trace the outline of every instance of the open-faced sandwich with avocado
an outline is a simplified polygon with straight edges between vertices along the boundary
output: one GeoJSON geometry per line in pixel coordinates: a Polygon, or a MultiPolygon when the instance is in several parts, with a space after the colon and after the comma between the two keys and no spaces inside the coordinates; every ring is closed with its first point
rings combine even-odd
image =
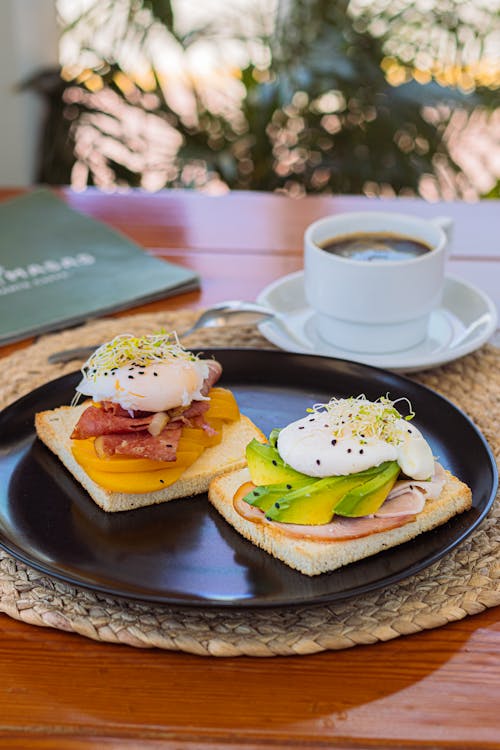
{"type": "Polygon", "coordinates": [[[253,439],[265,439],[259,429],[241,413],[231,391],[215,386],[223,370],[216,360],[204,359],[182,348],[175,333],[138,336],[123,334],[98,348],[82,368],[82,378],[72,405],[37,413],[35,423],[38,436],[58,457],[99,506],[107,511],[127,510],[205,492],[211,480],[219,474],[241,468],[246,464],[245,447],[253,439]],[[81,396],[91,397],[80,404],[81,396]]]}
{"type": "Polygon", "coordinates": [[[329,403],[316,405],[308,410],[307,416],[283,428],[272,430],[267,443],[254,438],[246,448],[248,467],[216,478],[210,483],[209,500],[240,534],[289,566],[311,576],[333,570],[409,540],[445,522],[455,515],[472,507],[471,489],[436,463],[429,444],[411,421],[413,414],[404,417],[387,396],[372,402],[362,395],[350,398],[332,398],[329,403]]]}

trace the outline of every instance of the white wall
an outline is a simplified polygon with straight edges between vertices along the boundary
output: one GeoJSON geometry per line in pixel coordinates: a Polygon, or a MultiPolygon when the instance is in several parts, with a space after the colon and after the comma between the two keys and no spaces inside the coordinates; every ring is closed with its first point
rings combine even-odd
{"type": "Polygon", "coordinates": [[[39,69],[58,64],[58,36],[56,20],[55,0],[0,0],[0,186],[20,186],[32,184],[34,180],[35,154],[43,109],[43,102],[36,93],[24,91],[20,92],[15,90],[16,85],[32,75],[39,69]]]}

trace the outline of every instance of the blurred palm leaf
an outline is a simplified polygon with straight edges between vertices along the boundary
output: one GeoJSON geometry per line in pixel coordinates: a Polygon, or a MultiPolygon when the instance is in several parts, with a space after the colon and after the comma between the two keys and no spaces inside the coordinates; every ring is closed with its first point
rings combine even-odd
{"type": "Polygon", "coordinates": [[[164,25],[170,33],[174,34],[174,14],[170,0],[144,0],[144,8],[150,10],[152,17],[164,25]]]}
{"type": "MultiPolygon", "coordinates": [[[[161,186],[193,185],[191,165],[205,171],[206,181],[215,176],[232,189],[288,190],[362,193],[372,185],[386,186],[396,193],[418,193],[422,176],[444,168],[449,175],[459,175],[460,168],[447,147],[446,128],[451,113],[456,109],[493,108],[498,105],[498,87],[479,83],[468,89],[443,84],[438,74],[422,83],[411,78],[417,66],[432,59],[435,29],[455,42],[450,65],[467,60],[460,41],[477,39],[476,56],[487,47],[488,28],[464,19],[458,0],[438,0],[430,27],[429,15],[387,0],[375,0],[370,6],[360,0],[283,0],[278,3],[273,34],[260,19],[240,18],[231,5],[231,25],[217,17],[181,33],[176,26],[174,9],[170,0],[98,0],[67,27],[66,33],[80,33],[81,46],[98,58],[89,78],[76,78],[55,88],[50,98],[52,129],[57,115],[63,119],[55,149],[45,154],[40,174],[47,183],[73,171],[67,160],[68,144],[76,144],[74,163],[81,163],[88,172],[88,181],[99,184],[96,163],[120,184],[144,185],[147,169],[138,167],[133,157],[134,141],[117,118],[99,119],[102,97],[89,83],[110,92],[128,113],[133,107],[148,124],[153,116],[181,140],[175,154],[159,156],[155,169],[165,176],[161,186]],[[251,60],[240,73],[241,100],[231,106],[215,106],[196,80],[188,77],[191,108],[189,113],[171,97],[171,84],[156,67],[150,39],[162,27],[165,46],[170,39],[178,50],[191,50],[199,41],[210,41],[215,50],[224,39],[239,36],[241,43],[258,42],[267,55],[266,65],[251,60]],[[76,148],[84,127],[87,141],[93,131],[97,144],[114,137],[122,148],[109,157],[97,159],[92,152],[76,148]],[[133,43],[150,66],[153,81],[146,89],[135,79],[125,52],[133,43]],[[98,46],[99,28],[110,28],[105,53],[98,46]],[[244,37],[250,20],[254,21],[250,40],[244,37]],[[390,80],[393,75],[403,76],[396,86],[390,80]]],[[[490,10],[490,19],[498,18],[498,11],[490,10]]]]}

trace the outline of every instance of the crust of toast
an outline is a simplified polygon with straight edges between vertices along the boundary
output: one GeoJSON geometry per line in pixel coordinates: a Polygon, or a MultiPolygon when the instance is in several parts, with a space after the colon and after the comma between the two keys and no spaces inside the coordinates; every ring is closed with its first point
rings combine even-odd
{"type": "Polygon", "coordinates": [[[161,490],[145,493],[120,493],[107,490],[93,481],[75,459],[72,453],[70,435],[82,411],[88,406],[88,402],[74,407],[66,406],[36,414],[35,425],[38,436],[43,442],[61,461],[64,465],[86,490],[97,505],[107,512],[125,511],[202,493],[207,491],[210,481],[220,474],[233,471],[246,465],[245,450],[247,444],[254,438],[265,440],[264,434],[245,416],[241,415],[239,421],[224,424],[222,441],[217,445],[208,447],[203,453],[184,473],[175,483],[161,490]]]}
{"type": "Polygon", "coordinates": [[[361,538],[344,541],[320,541],[293,538],[276,526],[269,524],[255,523],[244,518],[235,510],[233,503],[234,494],[244,482],[251,481],[248,469],[244,468],[216,478],[210,483],[208,495],[211,503],[232,526],[244,537],[276,558],[306,575],[312,576],[331,571],[405,542],[444,523],[455,515],[469,509],[473,503],[470,489],[465,484],[448,472],[446,482],[440,496],[435,500],[427,500],[425,507],[415,520],[395,529],[376,533],[361,538]]]}

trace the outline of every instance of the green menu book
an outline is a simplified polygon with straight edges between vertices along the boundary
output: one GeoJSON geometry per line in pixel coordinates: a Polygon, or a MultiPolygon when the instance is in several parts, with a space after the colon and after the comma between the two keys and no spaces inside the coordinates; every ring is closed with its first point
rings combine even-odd
{"type": "Polygon", "coordinates": [[[195,273],[176,265],[151,257],[131,241],[107,226],[72,209],[48,190],[39,190],[0,204],[0,344],[77,324],[89,319],[199,287],[199,278],[195,273]]]}

